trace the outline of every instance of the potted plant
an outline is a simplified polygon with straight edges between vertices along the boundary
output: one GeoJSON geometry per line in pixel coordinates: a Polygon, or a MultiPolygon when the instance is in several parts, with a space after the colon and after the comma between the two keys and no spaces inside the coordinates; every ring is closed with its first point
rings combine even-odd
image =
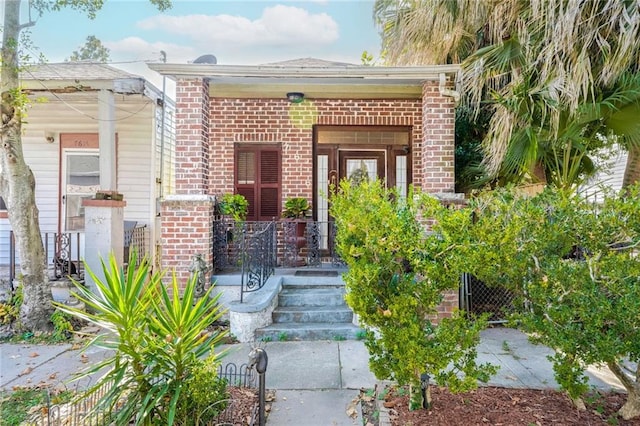
{"type": "Polygon", "coordinates": [[[306,198],[299,197],[293,197],[286,200],[284,209],[282,213],[282,218],[297,219],[303,219],[310,211],[310,205],[306,198]]]}
{"type": "Polygon", "coordinates": [[[244,196],[240,194],[225,193],[220,197],[217,203],[218,212],[222,215],[230,216],[237,222],[241,222],[245,221],[248,211],[248,202],[244,196]]]}
{"type": "Polygon", "coordinates": [[[305,218],[310,211],[310,205],[306,198],[299,197],[292,197],[285,201],[284,209],[281,216],[288,222],[294,223],[285,223],[285,240],[287,244],[294,252],[294,259],[291,261],[294,266],[301,266],[305,264],[304,260],[299,254],[300,250],[306,245],[306,228],[307,222],[305,218]]]}

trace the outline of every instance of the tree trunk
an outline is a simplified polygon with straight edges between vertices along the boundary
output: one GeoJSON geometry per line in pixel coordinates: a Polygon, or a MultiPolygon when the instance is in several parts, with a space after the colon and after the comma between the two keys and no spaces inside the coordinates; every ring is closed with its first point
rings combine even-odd
{"type": "Polygon", "coordinates": [[[618,412],[624,420],[629,420],[636,417],[640,416],[640,389],[636,390],[637,391],[628,392],[627,399],[625,403],[618,412]]]}
{"type": "Polygon", "coordinates": [[[35,177],[25,162],[22,147],[22,126],[23,110],[26,106],[19,90],[19,80],[18,41],[21,28],[20,21],[20,0],[4,1],[4,22],[1,72],[2,120],[0,130],[0,195],[4,198],[11,227],[14,233],[20,258],[21,278],[23,289],[23,302],[20,314],[20,319],[23,327],[31,331],[48,331],[52,329],[51,316],[54,310],[51,291],[46,274],[46,262],[39,224],[38,211],[35,201],[35,177]]]}
{"type": "Polygon", "coordinates": [[[627,399],[625,403],[618,412],[624,420],[628,420],[640,416],[640,381],[638,383],[639,371],[636,372],[635,380],[625,373],[618,363],[614,361],[606,363],[608,367],[611,371],[621,382],[627,391],[627,399]]]}

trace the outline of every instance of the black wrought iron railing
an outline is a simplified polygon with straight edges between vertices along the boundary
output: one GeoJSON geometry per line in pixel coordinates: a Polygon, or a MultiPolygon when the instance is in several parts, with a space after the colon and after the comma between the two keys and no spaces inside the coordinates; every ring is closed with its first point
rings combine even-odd
{"type": "MultiPolygon", "coordinates": [[[[54,279],[71,275],[81,276],[83,273],[83,268],[81,260],[81,240],[80,233],[45,233],[42,235],[45,254],[45,258],[52,269],[54,279]]],[[[13,231],[9,231],[9,249],[8,251],[9,269],[8,273],[10,282],[13,283],[17,273],[17,254],[15,237],[13,231]]]]}
{"type": "MultiPolygon", "coordinates": [[[[55,279],[71,276],[75,278],[82,278],[84,274],[84,268],[82,260],[84,253],[82,233],[78,232],[58,233],[47,233],[42,234],[44,250],[51,277],[55,279]]],[[[130,250],[135,250],[140,259],[149,253],[149,228],[145,225],[125,229],[125,241],[124,252],[126,261],[130,250]]],[[[8,277],[12,284],[16,277],[19,263],[14,232],[9,230],[8,249],[3,253],[8,253],[8,277]]]]}
{"type": "Polygon", "coordinates": [[[263,287],[269,277],[274,274],[276,262],[275,238],[276,234],[275,222],[267,222],[263,229],[256,230],[250,233],[246,226],[243,230],[243,235],[240,241],[241,263],[241,290],[240,301],[243,302],[243,297],[244,293],[256,291],[263,287]]]}
{"type": "Polygon", "coordinates": [[[219,273],[236,273],[242,270],[244,257],[241,251],[242,247],[250,247],[243,242],[255,233],[263,229],[269,224],[275,223],[275,253],[276,265],[289,268],[297,267],[320,266],[327,263],[337,266],[344,266],[336,252],[334,243],[336,230],[335,223],[328,221],[294,220],[282,220],[274,222],[235,222],[230,219],[222,218],[214,222],[214,239],[213,243],[214,259],[214,270],[219,273]]]}

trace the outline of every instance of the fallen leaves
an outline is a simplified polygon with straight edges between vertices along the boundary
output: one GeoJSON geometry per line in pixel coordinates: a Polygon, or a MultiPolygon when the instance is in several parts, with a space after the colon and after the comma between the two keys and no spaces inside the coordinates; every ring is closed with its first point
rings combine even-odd
{"type": "Polygon", "coordinates": [[[21,376],[22,376],[30,374],[34,369],[31,367],[27,367],[18,375],[21,376]]]}

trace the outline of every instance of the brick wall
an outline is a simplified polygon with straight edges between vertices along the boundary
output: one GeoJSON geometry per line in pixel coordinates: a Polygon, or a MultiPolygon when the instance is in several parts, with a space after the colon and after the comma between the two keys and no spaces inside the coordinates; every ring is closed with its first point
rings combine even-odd
{"type": "Polygon", "coordinates": [[[312,125],[412,126],[413,183],[433,192],[452,191],[454,186],[453,163],[454,112],[445,110],[453,107],[453,101],[438,94],[437,83],[425,85],[427,95],[431,97],[427,101],[415,100],[345,100],[316,99],[308,100],[301,104],[291,104],[285,99],[210,99],[210,159],[215,166],[210,169],[210,194],[216,194],[233,191],[233,155],[234,143],[282,143],[283,167],[283,200],[292,196],[312,197],[312,125]],[[423,110],[434,128],[428,130],[429,136],[423,135],[423,110]],[[309,179],[300,178],[308,175],[309,179]]]}
{"type": "Polygon", "coordinates": [[[213,241],[212,233],[213,215],[213,198],[208,196],[184,196],[177,195],[168,197],[161,203],[161,249],[162,269],[168,269],[168,274],[165,278],[165,283],[170,282],[172,272],[175,271],[181,290],[189,277],[189,268],[194,254],[201,253],[208,265],[212,265],[213,241]]]}
{"type": "MultiPolygon", "coordinates": [[[[454,102],[452,98],[440,96],[437,82],[426,82],[423,87],[423,99],[373,100],[339,99],[309,99],[300,104],[289,103],[284,97],[279,99],[259,99],[209,98],[207,83],[201,79],[178,81],[176,90],[177,100],[176,123],[176,194],[207,194],[214,195],[234,191],[234,147],[235,143],[269,144],[280,143],[282,148],[282,200],[295,196],[313,199],[313,125],[350,126],[411,126],[413,183],[430,192],[454,192],[454,102]]],[[[169,196],[162,206],[162,267],[176,268],[182,283],[188,276],[188,267],[193,253],[204,253],[208,262],[211,256],[211,237],[212,205],[210,201],[179,199],[171,200],[169,196]]],[[[441,310],[446,317],[458,303],[457,293],[446,294],[441,310]]]]}

